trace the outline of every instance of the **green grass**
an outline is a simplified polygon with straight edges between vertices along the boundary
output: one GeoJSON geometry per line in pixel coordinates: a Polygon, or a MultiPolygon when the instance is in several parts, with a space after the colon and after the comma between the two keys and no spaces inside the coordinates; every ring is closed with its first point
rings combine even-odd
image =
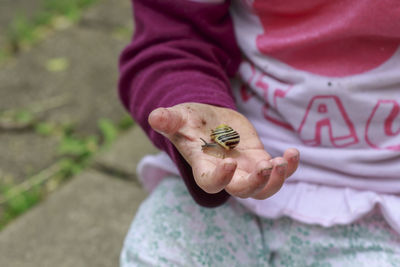
{"type": "Polygon", "coordinates": [[[3,212],[0,208],[0,230],[9,222],[14,218],[20,215],[29,209],[33,206],[40,201],[42,195],[39,187],[35,187],[28,191],[19,194],[13,197],[8,196],[12,193],[13,184],[4,182],[5,181],[0,181],[0,195],[2,195],[6,198],[10,197],[9,198],[9,201],[2,206],[3,212]]]}
{"type": "Polygon", "coordinates": [[[57,22],[61,18],[70,24],[74,23],[80,19],[83,10],[99,0],[43,0],[43,9],[36,14],[30,19],[20,14],[16,14],[14,19],[8,27],[5,47],[0,47],[0,62],[4,61],[8,58],[22,50],[27,48],[44,38],[48,32],[50,32],[60,26],[57,22]]]}

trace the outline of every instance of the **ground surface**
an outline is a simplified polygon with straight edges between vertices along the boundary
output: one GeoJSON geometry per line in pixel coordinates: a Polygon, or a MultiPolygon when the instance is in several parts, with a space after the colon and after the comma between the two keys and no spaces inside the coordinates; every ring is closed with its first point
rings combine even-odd
{"type": "MultiPolygon", "coordinates": [[[[59,125],[71,124],[79,134],[85,135],[94,134],[98,129],[97,125],[100,118],[108,118],[116,122],[126,114],[117,97],[118,57],[122,49],[129,41],[132,25],[130,2],[126,0],[117,1],[107,0],[100,0],[98,4],[90,8],[79,23],[64,30],[54,32],[45,40],[28,51],[22,53],[10,62],[0,68],[0,111],[15,109],[25,109],[29,110],[42,107],[38,115],[42,121],[59,125]],[[65,68],[59,71],[51,71],[46,67],[53,59],[62,59],[66,64],[65,68]],[[121,34],[122,29],[126,29],[125,35],[121,34]]],[[[34,130],[29,128],[18,131],[0,131],[0,176],[7,176],[19,182],[25,178],[36,173],[52,164],[57,157],[57,137],[38,136],[34,130]]]]}
{"type": "Polygon", "coordinates": [[[44,201],[8,225],[0,234],[0,266],[22,267],[27,266],[58,266],[62,267],[107,266],[118,266],[118,259],[125,234],[138,207],[146,195],[137,181],[135,173],[135,168],[138,161],[144,154],[157,152],[147,140],[140,128],[134,128],[121,136],[110,149],[97,157],[92,167],[69,181],[58,190],[54,192],[44,201]],[[97,166],[109,166],[106,172],[97,166]],[[123,173],[123,178],[119,175],[113,175],[111,170],[118,174],[123,173]],[[132,140],[141,140],[141,142],[132,142],[132,140]]]}
{"type": "MultiPolygon", "coordinates": [[[[0,266],[117,266],[119,252],[126,232],[137,208],[146,195],[137,181],[135,171],[139,159],[145,154],[157,152],[148,141],[138,126],[134,126],[120,135],[109,148],[98,153],[89,168],[71,179],[33,208],[6,226],[0,233],[0,266]]],[[[116,87],[118,75],[117,63],[120,52],[129,41],[133,29],[132,24],[130,0],[101,0],[89,8],[78,23],[54,32],[28,50],[17,55],[11,60],[0,66],[0,112],[16,110],[27,110],[32,113],[42,122],[57,126],[70,125],[78,136],[90,136],[98,134],[98,120],[106,118],[116,123],[127,114],[118,100],[116,87]],[[52,67],[52,62],[61,62],[61,67],[52,67]]],[[[23,183],[28,178],[50,167],[60,156],[58,150],[60,135],[40,135],[35,128],[27,126],[20,129],[8,129],[0,128],[0,179],[5,179],[15,184],[23,183]]],[[[4,36],[6,26],[12,19],[14,15],[21,12],[29,17],[41,8],[40,1],[0,0],[0,36],[4,36]]],[[[0,37],[0,44],[5,40],[0,37]]]]}

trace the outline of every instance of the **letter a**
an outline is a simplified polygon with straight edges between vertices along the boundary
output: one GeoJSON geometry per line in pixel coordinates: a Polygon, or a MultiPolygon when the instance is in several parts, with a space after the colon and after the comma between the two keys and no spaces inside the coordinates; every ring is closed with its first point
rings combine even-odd
{"type": "Polygon", "coordinates": [[[339,147],[345,147],[359,142],[354,127],[347,114],[339,98],[333,95],[327,95],[325,96],[315,96],[310,101],[298,131],[300,137],[304,143],[313,146],[317,146],[321,145],[339,147]],[[323,132],[328,134],[327,138],[323,138],[321,133],[323,129],[327,131],[323,132]],[[330,142],[330,144],[323,144],[324,140],[326,142],[330,142]]]}

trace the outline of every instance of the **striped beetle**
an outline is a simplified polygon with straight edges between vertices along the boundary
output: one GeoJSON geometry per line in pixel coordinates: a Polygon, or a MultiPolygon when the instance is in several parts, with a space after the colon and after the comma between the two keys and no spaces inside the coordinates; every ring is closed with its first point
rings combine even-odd
{"type": "Polygon", "coordinates": [[[217,126],[215,130],[211,130],[210,138],[215,143],[207,143],[204,139],[200,138],[204,143],[202,146],[203,149],[209,147],[213,147],[217,145],[217,144],[223,147],[224,149],[229,150],[235,148],[238,144],[240,140],[240,137],[238,133],[229,126],[225,124],[220,124],[222,125],[217,126]]]}

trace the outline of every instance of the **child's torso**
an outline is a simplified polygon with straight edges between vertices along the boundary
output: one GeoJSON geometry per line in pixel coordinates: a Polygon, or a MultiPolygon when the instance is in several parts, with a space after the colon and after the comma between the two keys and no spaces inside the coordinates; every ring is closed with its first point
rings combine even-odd
{"type": "Polygon", "coordinates": [[[239,107],[254,123],[268,151],[279,156],[286,147],[298,147],[302,153],[302,166],[294,176],[294,181],[298,180],[337,186],[348,186],[360,189],[370,189],[381,192],[400,193],[400,50],[400,5],[393,1],[351,0],[333,1],[311,1],[235,0],[231,9],[237,39],[245,58],[239,70],[241,83],[234,86],[239,107]]]}

